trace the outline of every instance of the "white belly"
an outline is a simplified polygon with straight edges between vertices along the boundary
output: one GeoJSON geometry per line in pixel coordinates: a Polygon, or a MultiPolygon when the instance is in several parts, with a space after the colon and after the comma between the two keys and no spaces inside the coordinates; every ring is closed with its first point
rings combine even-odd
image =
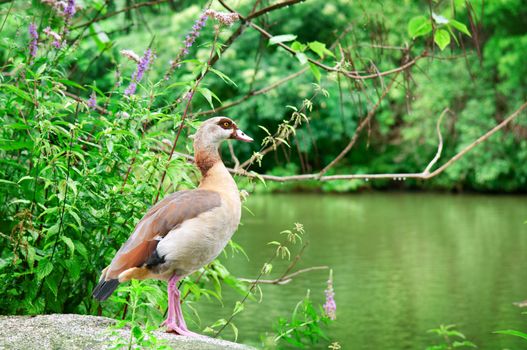
{"type": "Polygon", "coordinates": [[[212,210],[204,213],[192,219],[186,221],[181,225],[168,233],[159,243],[157,247],[158,254],[164,258],[166,262],[164,267],[181,276],[187,275],[195,271],[214,260],[221,252],[231,238],[239,223],[240,219],[239,211],[236,213],[229,212],[228,206],[222,205],[212,210]]]}

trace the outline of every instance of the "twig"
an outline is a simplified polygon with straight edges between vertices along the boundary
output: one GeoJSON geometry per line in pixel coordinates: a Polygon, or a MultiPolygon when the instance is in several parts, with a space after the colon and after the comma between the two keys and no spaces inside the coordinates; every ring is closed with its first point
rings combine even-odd
{"type": "Polygon", "coordinates": [[[358,139],[360,133],[365,126],[369,124],[370,121],[375,114],[382,101],[387,94],[390,90],[396,80],[398,73],[392,80],[386,89],[384,89],[382,93],[377,102],[358,126],[353,135],[350,141],[347,145],[335,159],[334,159],[325,167],[319,172],[318,176],[321,177],[341,160],[351,149],[354,145],[358,139]]]}
{"type": "MultiPolygon", "coordinates": [[[[343,69],[338,65],[331,67],[324,64],[319,61],[309,58],[308,59],[309,62],[327,71],[342,74],[352,79],[362,80],[369,79],[373,79],[403,71],[414,65],[419,60],[427,56],[427,51],[425,50],[418,56],[399,67],[386,71],[373,74],[363,75],[356,71],[350,71],[343,69]]],[[[244,22],[245,20],[247,24],[267,38],[270,39],[274,36],[261,27],[250,21],[228,5],[223,0],[219,0],[223,7],[233,13],[237,13],[244,22]]],[[[277,46],[281,47],[294,56],[296,56],[297,52],[287,45],[283,43],[276,43],[277,46]]]]}
{"type": "Polygon", "coordinates": [[[439,159],[441,155],[443,147],[443,140],[440,128],[441,123],[444,116],[447,112],[452,113],[449,108],[445,108],[438,119],[436,125],[436,130],[438,138],[438,145],[435,157],[433,158],[423,172],[428,174],[430,170],[433,166],[439,159]]]}
{"type": "MultiPolygon", "coordinates": [[[[363,180],[376,179],[405,179],[410,178],[427,180],[437,176],[475,147],[503,128],[508,124],[519,116],[527,107],[527,101],[514,112],[500,123],[463,149],[441,166],[432,172],[428,172],[423,171],[418,173],[392,173],[370,174],[347,174],[323,176],[319,177],[319,173],[305,174],[300,175],[280,176],[260,174],[253,171],[249,172],[241,168],[237,170],[233,169],[227,169],[233,174],[251,178],[255,178],[277,182],[302,181],[308,181],[312,180],[323,181],[348,180],[359,179],[363,180]]],[[[190,161],[195,160],[191,155],[179,153],[177,155],[190,161]]],[[[438,150],[433,160],[429,163],[425,169],[431,170],[430,163],[435,164],[434,160],[437,161],[436,156],[440,154],[438,145],[438,150]]],[[[442,137],[439,142],[442,143],[442,137]]]]}
{"type": "MultiPolygon", "coordinates": [[[[292,281],[293,278],[301,274],[312,271],[329,269],[329,266],[315,266],[307,268],[301,269],[285,276],[280,277],[275,279],[267,280],[260,279],[257,283],[264,284],[270,284],[283,285],[288,283],[292,281]]],[[[253,283],[256,280],[243,278],[238,278],[238,280],[245,282],[253,283]]]]}
{"type": "Polygon", "coordinates": [[[135,9],[147,6],[152,6],[163,3],[169,1],[167,0],[157,0],[153,1],[143,2],[135,3],[135,4],[125,8],[110,13],[100,17],[96,17],[84,23],[75,26],[71,29],[76,29],[81,27],[85,27],[97,22],[104,20],[124,12],[128,12],[135,9]]]}
{"type": "Polygon", "coordinates": [[[193,116],[196,116],[214,114],[240,104],[252,97],[264,94],[293,79],[305,73],[309,69],[306,67],[297,72],[294,73],[273,83],[266,87],[255,91],[251,91],[241,98],[232,102],[223,105],[217,108],[210,110],[195,113],[193,116]]]}
{"type": "Polygon", "coordinates": [[[240,163],[234,152],[234,151],[231,140],[227,140],[228,147],[232,160],[235,164],[234,168],[235,170],[239,168],[240,164],[240,163]]]}

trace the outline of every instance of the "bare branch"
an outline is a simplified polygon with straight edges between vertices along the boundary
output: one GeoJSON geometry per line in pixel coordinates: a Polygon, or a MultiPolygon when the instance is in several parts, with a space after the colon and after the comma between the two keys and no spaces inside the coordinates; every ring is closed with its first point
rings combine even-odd
{"type": "MultiPolygon", "coordinates": [[[[237,170],[233,169],[227,169],[233,174],[251,178],[255,178],[277,182],[302,181],[316,180],[321,181],[349,180],[358,179],[364,180],[375,179],[393,179],[393,180],[413,178],[427,180],[436,176],[442,173],[450,166],[475,147],[486,140],[494,134],[502,129],[508,124],[519,116],[527,107],[527,101],[514,112],[500,123],[463,149],[436,170],[432,172],[428,172],[423,171],[419,173],[393,173],[371,174],[349,174],[322,176],[319,177],[319,173],[284,176],[279,176],[263,174],[259,174],[253,171],[249,172],[241,168],[237,170]]],[[[440,152],[440,146],[434,158],[425,169],[431,170],[430,164],[434,165],[437,160],[436,158],[440,152]]],[[[194,158],[190,155],[177,153],[177,155],[193,162],[194,158]]],[[[442,136],[438,142],[442,145],[442,136]]],[[[439,128],[440,121],[438,121],[436,128],[439,128]]]]}
{"type": "Polygon", "coordinates": [[[325,167],[324,167],[317,176],[321,177],[334,166],[349,152],[356,142],[358,138],[360,133],[365,126],[369,124],[370,121],[375,114],[382,101],[387,94],[391,89],[393,85],[396,80],[398,73],[392,80],[386,89],[384,89],[376,104],[374,106],[368,113],[366,117],[364,118],[355,131],[350,141],[347,146],[343,149],[339,155],[325,167]]]}
{"type": "Polygon", "coordinates": [[[124,12],[128,12],[135,9],[143,7],[147,7],[152,6],[163,3],[169,1],[167,0],[157,0],[153,1],[143,2],[136,3],[128,7],[112,12],[100,17],[97,16],[91,20],[88,21],[84,23],[74,26],[73,29],[75,29],[88,26],[96,22],[98,22],[112,17],[124,12]]]}
{"type": "Polygon", "coordinates": [[[251,91],[241,98],[237,100],[223,105],[217,108],[210,110],[199,112],[192,115],[195,116],[214,114],[224,110],[240,104],[252,97],[264,94],[293,79],[301,75],[307,71],[308,67],[301,70],[290,75],[275,82],[264,88],[255,91],[251,91]]]}
{"type": "MultiPolygon", "coordinates": [[[[349,71],[341,68],[339,64],[333,67],[327,66],[319,61],[308,58],[309,62],[327,71],[342,74],[352,79],[362,80],[369,79],[373,79],[403,71],[414,65],[419,60],[427,56],[427,51],[425,50],[419,55],[399,67],[383,72],[376,72],[375,74],[363,75],[356,71],[349,71]]],[[[218,1],[229,11],[233,13],[237,13],[244,22],[245,20],[247,24],[267,38],[270,39],[274,36],[261,27],[250,21],[245,17],[229,6],[222,0],[218,1]]],[[[296,51],[284,43],[276,43],[277,46],[281,47],[294,56],[296,56],[296,51]]]]}
{"type": "MultiPolygon", "coordinates": [[[[294,273],[289,274],[275,279],[270,280],[266,280],[262,279],[258,280],[257,283],[262,284],[274,284],[281,285],[286,284],[292,281],[293,278],[301,274],[317,270],[322,270],[329,269],[329,266],[315,266],[313,267],[305,268],[294,272],[294,273]]],[[[256,281],[254,279],[239,278],[237,279],[244,282],[253,283],[256,281]]]]}
{"type": "Polygon", "coordinates": [[[440,128],[441,123],[444,116],[447,112],[452,113],[447,107],[441,114],[436,124],[436,130],[438,138],[438,144],[437,151],[435,156],[430,162],[423,172],[424,173],[428,174],[430,170],[436,162],[437,162],[441,155],[443,147],[443,140],[440,128]]]}

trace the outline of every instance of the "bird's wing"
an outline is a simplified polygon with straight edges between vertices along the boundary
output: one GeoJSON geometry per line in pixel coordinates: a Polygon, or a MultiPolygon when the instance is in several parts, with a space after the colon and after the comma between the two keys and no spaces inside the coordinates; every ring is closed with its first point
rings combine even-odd
{"type": "Polygon", "coordinates": [[[150,209],[137,225],[133,233],[121,247],[113,259],[107,271],[105,280],[117,278],[121,272],[130,268],[142,266],[155,249],[160,239],[173,229],[185,221],[196,217],[201,214],[221,205],[221,198],[218,192],[206,190],[191,190],[176,192],[168,196],[159,202],[150,209]]]}

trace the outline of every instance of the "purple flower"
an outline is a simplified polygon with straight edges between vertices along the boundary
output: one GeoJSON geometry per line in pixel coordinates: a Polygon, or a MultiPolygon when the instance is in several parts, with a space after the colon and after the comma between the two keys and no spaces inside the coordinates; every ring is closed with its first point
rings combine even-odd
{"type": "Polygon", "coordinates": [[[233,23],[239,19],[239,15],[236,13],[221,12],[210,9],[209,9],[205,11],[206,15],[217,20],[222,24],[231,26],[233,23]]]}
{"type": "Polygon", "coordinates": [[[97,105],[96,95],[95,91],[92,91],[92,92],[89,99],[87,103],[88,105],[91,109],[95,109],[97,105]]]}
{"type": "Polygon", "coordinates": [[[29,51],[31,59],[36,57],[38,48],[38,34],[35,23],[31,23],[29,26],[29,32],[31,39],[29,46],[29,51]]]}
{"type": "Polygon", "coordinates": [[[177,56],[176,59],[170,62],[170,67],[168,71],[165,76],[165,80],[168,80],[173,71],[180,66],[180,63],[185,56],[188,55],[190,49],[193,45],[196,40],[199,36],[202,29],[205,25],[208,17],[205,10],[196,21],[192,27],[192,31],[185,36],[185,40],[183,42],[183,46],[177,56]]]}
{"type": "Polygon", "coordinates": [[[333,281],[332,270],[330,270],[330,277],[329,277],[327,289],[325,290],[325,294],[326,300],[324,305],[323,306],[324,310],[326,314],[331,320],[335,320],[336,318],[336,303],[334,299],[335,294],[333,288],[333,281]]]}
{"type": "Polygon", "coordinates": [[[120,52],[122,56],[137,63],[141,62],[140,61],[140,57],[132,50],[126,49],[124,49],[120,51],[120,52]]]}
{"type": "Polygon", "coordinates": [[[68,0],[67,3],[67,4],[64,9],[64,15],[67,21],[68,21],[75,15],[76,11],[76,5],[75,0],[68,0]]]}
{"type": "Polygon", "coordinates": [[[128,96],[135,94],[137,87],[137,83],[134,81],[133,80],[125,91],[124,94],[128,96]]]}
{"type": "Polygon", "coordinates": [[[153,55],[151,50],[152,49],[148,48],[140,59],[136,69],[132,76],[131,82],[129,86],[125,91],[125,95],[129,96],[134,94],[137,88],[137,83],[139,83],[142,79],[146,70],[147,70],[153,59],[153,55]]]}
{"type": "Polygon", "coordinates": [[[49,38],[53,38],[54,39],[52,43],[52,44],[55,48],[60,49],[62,45],[62,40],[61,36],[57,33],[51,30],[51,29],[48,25],[43,31],[49,38]]]}

